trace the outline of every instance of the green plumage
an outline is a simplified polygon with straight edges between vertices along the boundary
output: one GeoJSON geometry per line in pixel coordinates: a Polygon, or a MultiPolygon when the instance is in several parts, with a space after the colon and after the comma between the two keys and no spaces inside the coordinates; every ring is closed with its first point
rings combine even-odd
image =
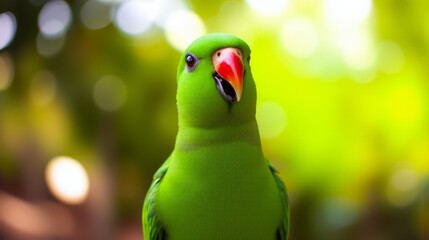
{"type": "Polygon", "coordinates": [[[256,89],[249,64],[250,50],[247,44],[237,37],[226,34],[209,34],[194,41],[185,51],[180,61],[177,76],[178,80],[177,103],[179,118],[179,127],[174,150],[170,156],[154,176],[153,182],[147,194],[143,209],[143,223],[145,240],[164,239],[174,240],[211,239],[255,239],[262,240],[287,239],[289,224],[289,210],[285,186],[274,169],[263,156],[255,115],[256,101],[256,89]],[[240,49],[243,55],[244,74],[242,99],[238,102],[230,103],[226,102],[219,93],[212,76],[215,71],[212,62],[212,54],[217,50],[226,47],[234,47],[240,49]],[[185,57],[189,52],[199,60],[197,66],[190,71],[186,68],[185,57]]]}

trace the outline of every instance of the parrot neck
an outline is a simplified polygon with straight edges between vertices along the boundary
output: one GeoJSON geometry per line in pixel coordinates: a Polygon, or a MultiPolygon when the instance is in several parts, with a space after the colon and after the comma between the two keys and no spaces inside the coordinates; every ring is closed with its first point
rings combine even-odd
{"type": "Polygon", "coordinates": [[[175,149],[186,151],[191,151],[202,147],[220,144],[226,144],[234,142],[244,142],[252,145],[262,152],[260,138],[256,119],[253,118],[252,120],[245,123],[227,123],[215,127],[207,128],[184,126],[179,126],[178,132],[175,145],[175,149]]]}

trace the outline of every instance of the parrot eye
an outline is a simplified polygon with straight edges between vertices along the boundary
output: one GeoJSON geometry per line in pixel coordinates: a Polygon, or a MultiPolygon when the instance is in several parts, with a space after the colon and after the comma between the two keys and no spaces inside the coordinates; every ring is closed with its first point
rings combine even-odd
{"type": "Polygon", "coordinates": [[[186,67],[187,71],[189,72],[193,71],[198,63],[198,59],[190,53],[187,53],[185,57],[186,67]]]}

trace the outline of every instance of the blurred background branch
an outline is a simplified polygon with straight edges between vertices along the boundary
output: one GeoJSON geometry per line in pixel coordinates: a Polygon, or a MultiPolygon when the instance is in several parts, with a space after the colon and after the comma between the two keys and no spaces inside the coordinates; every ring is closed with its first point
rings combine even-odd
{"type": "Polygon", "coordinates": [[[287,185],[292,205],[292,221],[291,240],[322,239],[395,239],[429,239],[429,101],[429,26],[427,14],[429,2],[422,0],[403,1],[387,0],[223,0],[219,1],[179,0],[20,0],[0,2],[0,239],[141,239],[140,218],[142,203],[154,172],[172,150],[177,129],[177,115],[175,103],[176,69],[181,53],[190,41],[203,34],[211,32],[229,32],[246,40],[252,48],[252,69],[258,90],[257,116],[265,154],[280,172],[287,185]]]}

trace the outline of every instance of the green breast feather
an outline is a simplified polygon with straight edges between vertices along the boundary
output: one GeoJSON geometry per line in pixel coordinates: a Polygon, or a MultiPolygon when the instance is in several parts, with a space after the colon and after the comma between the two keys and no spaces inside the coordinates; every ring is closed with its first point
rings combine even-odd
{"type": "Polygon", "coordinates": [[[256,99],[256,89],[250,69],[250,49],[246,43],[237,37],[227,34],[218,33],[204,36],[194,41],[185,51],[179,63],[177,75],[178,80],[177,103],[179,118],[179,128],[174,149],[171,155],[155,174],[144,203],[142,217],[145,240],[166,239],[172,240],[213,239],[225,239],[286,240],[288,236],[290,219],[286,188],[276,171],[263,156],[257,124],[255,119],[256,99]]]}

